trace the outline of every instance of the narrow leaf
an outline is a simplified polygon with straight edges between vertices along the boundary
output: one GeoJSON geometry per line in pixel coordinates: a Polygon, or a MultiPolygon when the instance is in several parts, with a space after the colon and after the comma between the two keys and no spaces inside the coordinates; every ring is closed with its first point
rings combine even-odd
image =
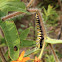
{"type": "Polygon", "coordinates": [[[36,42],[31,40],[21,40],[21,45],[19,46],[24,47],[30,47],[35,46],[36,42]]]}
{"type": "Polygon", "coordinates": [[[6,5],[13,6],[24,9],[26,10],[26,6],[25,6],[24,2],[21,2],[11,1],[6,3],[8,4],[6,5]]]}
{"type": "Polygon", "coordinates": [[[34,49],[27,51],[26,52],[24,56],[26,56],[30,54],[39,50],[41,49],[37,48],[34,48],[34,49]]]}
{"type": "Polygon", "coordinates": [[[21,39],[26,39],[29,32],[30,32],[30,28],[25,29],[22,33],[21,31],[20,38],[21,39]]]}

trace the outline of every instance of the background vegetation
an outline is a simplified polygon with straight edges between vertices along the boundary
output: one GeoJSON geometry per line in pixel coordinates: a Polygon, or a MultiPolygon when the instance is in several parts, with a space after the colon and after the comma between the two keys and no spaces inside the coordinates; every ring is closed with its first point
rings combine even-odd
{"type": "MultiPolygon", "coordinates": [[[[2,23],[2,21],[0,21],[0,26],[2,26],[3,31],[4,30],[5,34],[3,36],[6,35],[5,37],[7,38],[3,38],[3,37],[1,37],[1,35],[0,35],[0,41],[1,41],[0,44],[2,44],[2,45],[0,45],[0,48],[2,47],[2,50],[5,56],[5,57],[8,60],[8,62],[11,61],[10,57],[8,56],[8,48],[7,48],[6,42],[3,42],[7,40],[10,41],[10,43],[9,42],[7,42],[9,44],[13,43],[14,39],[16,40],[18,38],[20,37],[20,39],[18,39],[15,43],[17,43],[18,41],[21,41],[21,43],[20,46],[17,45],[17,47],[20,47],[18,49],[20,48],[20,53],[22,50],[25,50],[25,51],[30,51],[30,49],[33,49],[35,47],[35,40],[36,40],[37,34],[36,34],[36,26],[35,26],[35,21],[34,20],[35,20],[35,14],[30,14],[29,12],[26,11],[26,6],[29,1],[29,0],[21,0],[21,3],[19,3],[19,0],[18,1],[16,0],[16,1],[11,3],[12,0],[10,1],[10,0],[5,0],[5,1],[4,0],[1,0],[1,2],[0,3],[2,3],[0,6],[0,18],[10,13],[14,12],[14,11],[21,11],[27,13],[25,15],[20,15],[14,18],[9,19],[9,21],[7,20],[8,22],[6,22],[4,23],[4,22],[2,23]],[[12,30],[8,29],[9,28],[13,27],[12,29],[16,31],[14,31],[16,34],[14,34],[12,33],[12,30]],[[8,39],[9,38],[7,34],[9,34],[9,36],[11,36],[11,39],[13,39],[12,41],[8,39]],[[14,20],[15,24],[10,23],[13,22],[14,20]],[[8,1],[7,4],[5,2],[8,1]],[[21,4],[21,8],[20,8],[20,4],[21,4]],[[4,1],[4,4],[2,2],[4,1]],[[9,21],[11,21],[9,24],[9,21]],[[17,7],[17,5],[19,6],[17,7]],[[6,10],[7,8],[8,10],[6,10]],[[13,21],[11,21],[12,19],[13,21]],[[14,27],[16,25],[16,27],[14,27]],[[5,28],[6,26],[7,28],[5,28]],[[8,31],[6,31],[8,29],[8,31]],[[8,31],[10,31],[10,33],[8,31]],[[13,34],[12,36],[11,34],[13,34]],[[18,34],[20,35],[18,36],[18,34]],[[16,37],[14,37],[15,35],[16,37]],[[33,47],[31,47],[33,45],[33,47]],[[4,48],[2,46],[4,46],[4,48]],[[18,30],[18,33],[17,33],[18,30]],[[29,44],[29,45],[26,45],[29,44]],[[25,4],[23,5],[23,4],[25,4]],[[13,5],[11,6],[11,5],[13,5]],[[15,7],[16,6],[16,8],[15,7]],[[24,6],[22,7],[22,6],[24,6]],[[5,24],[6,23],[6,25],[5,24]],[[17,30],[16,29],[17,28],[17,30]],[[6,33],[8,33],[6,34],[6,33]],[[15,38],[13,39],[13,38],[15,38]],[[5,39],[7,39],[5,40],[5,39]],[[9,6],[10,6],[10,7],[9,6]],[[4,24],[4,25],[3,24],[4,24]],[[9,27],[8,27],[9,26],[9,27]],[[5,28],[5,29],[4,29],[5,28]],[[16,35],[17,35],[17,36],[16,35]],[[34,44],[34,45],[33,45],[34,44]]],[[[34,5],[31,6],[31,8],[40,8],[41,11],[43,15],[44,22],[46,29],[47,33],[51,38],[54,38],[54,39],[62,39],[62,4],[61,3],[62,3],[62,0],[60,1],[60,0],[55,0],[53,1],[53,0],[37,0],[35,1],[34,5]],[[47,27],[46,26],[47,26],[47,27]]],[[[45,50],[43,54],[44,54],[42,58],[42,60],[43,62],[55,62],[54,57],[51,52],[50,47],[48,46],[48,44],[46,46],[45,50]]],[[[55,44],[53,45],[56,53],[60,61],[62,61],[62,44],[55,44]]],[[[38,56],[39,53],[39,51],[37,51],[34,53],[30,55],[31,58],[34,58],[35,56],[38,56]],[[37,54],[38,53],[38,54],[37,54]]],[[[14,59],[18,58],[18,57],[14,58],[14,56],[12,55],[12,53],[10,53],[12,56],[11,56],[14,59]],[[13,57],[12,56],[13,56],[13,57]]],[[[10,52],[11,52],[11,48],[9,50],[10,50],[10,52]]],[[[31,53],[25,54],[27,55],[31,53]]],[[[2,62],[0,58],[0,62],[2,62]]],[[[9,46],[8,47],[11,47],[11,45],[9,46]]],[[[1,31],[1,28],[0,28],[0,31],[1,31]]],[[[18,43],[19,44],[20,42],[18,43]]],[[[16,44],[13,47],[15,46],[16,44]]],[[[12,49],[12,50],[14,50],[12,49]]],[[[32,52],[32,51],[31,51],[32,52]]],[[[16,54],[16,53],[15,53],[16,54]]]]}

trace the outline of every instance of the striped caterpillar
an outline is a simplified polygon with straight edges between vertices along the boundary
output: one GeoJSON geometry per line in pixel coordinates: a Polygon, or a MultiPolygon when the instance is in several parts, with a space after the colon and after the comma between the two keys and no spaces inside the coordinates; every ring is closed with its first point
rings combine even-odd
{"type": "Polygon", "coordinates": [[[41,28],[40,22],[38,14],[36,14],[35,17],[36,17],[36,21],[37,33],[36,45],[38,48],[42,48],[42,42],[44,38],[43,36],[43,32],[41,28]]]}

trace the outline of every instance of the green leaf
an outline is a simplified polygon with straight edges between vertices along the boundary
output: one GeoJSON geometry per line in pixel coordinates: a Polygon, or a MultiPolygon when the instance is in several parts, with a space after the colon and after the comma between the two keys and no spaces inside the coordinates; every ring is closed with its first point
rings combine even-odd
{"type": "Polygon", "coordinates": [[[0,40],[3,38],[0,33],[0,40]]]}
{"type": "Polygon", "coordinates": [[[44,7],[44,12],[47,17],[47,12],[45,8],[44,7]]]}
{"type": "Polygon", "coordinates": [[[0,10],[0,17],[6,16],[5,15],[5,13],[0,10]]]}
{"type": "Polygon", "coordinates": [[[6,42],[8,46],[10,58],[13,60],[14,60],[18,59],[19,55],[19,51],[20,43],[20,38],[19,38],[17,30],[15,25],[13,21],[12,22],[8,21],[5,21],[1,23],[0,26],[2,28],[5,38],[6,42]],[[16,46],[17,47],[17,51],[14,51],[14,47],[16,46]]]}
{"type": "Polygon", "coordinates": [[[48,37],[44,40],[47,44],[48,43],[55,44],[62,43],[62,40],[54,39],[52,39],[48,37]]]}
{"type": "Polygon", "coordinates": [[[26,56],[30,54],[39,50],[41,49],[37,48],[34,48],[34,49],[27,51],[26,52],[24,56],[26,56]]]}
{"type": "Polygon", "coordinates": [[[24,3],[25,2],[21,2],[11,1],[7,3],[7,5],[12,6],[18,7],[19,8],[26,9],[26,7],[24,3]]]}
{"type": "Polygon", "coordinates": [[[21,45],[19,46],[24,47],[30,47],[35,46],[36,42],[31,40],[21,40],[21,45]]]}
{"type": "Polygon", "coordinates": [[[20,37],[20,39],[26,39],[29,32],[30,32],[30,28],[29,28],[25,29],[25,30],[21,32],[20,37]]]}
{"type": "Polygon", "coordinates": [[[3,37],[1,40],[1,44],[5,43],[6,45],[6,41],[3,37]]]}
{"type": "Polygon", "coordinates": [[[20,8],[13,6],[7,6],[7,5],[3,7],[2,8],[1,10],[6,12],[6,13],[10,11],[16,11],[28,13],[25,9],[20,8]]]}
{"type": "Polygon", "coordinates": [[[2,22],[1,18],[0,17],[0,26],[2,22]]]}
{"type": "Polygon", "coordinates": [[[49,17],[50,14],[52,9],[50,5],[48,5],[48,10],[47,11],[49,17]]]}
{"type": "Polygon", "coordinates": [[[28,13],[26,10],[26,7],[24,3],[16,0],[17,1],[11,0],[3,0],[5,1],[1,0],[0,3],[0,10],[4,12],[8,13],[8,11],[18,11],[28,13]]]}

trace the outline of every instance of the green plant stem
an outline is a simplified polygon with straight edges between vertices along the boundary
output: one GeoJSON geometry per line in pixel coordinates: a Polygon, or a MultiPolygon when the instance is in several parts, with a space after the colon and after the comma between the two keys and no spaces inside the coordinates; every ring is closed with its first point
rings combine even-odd
{"type": "MultiPolygon", "coordinates": [[[[38,13],[40,20],[41,26],[42,26],[44,34],[44,39],[46,39],[47,35],[45,28],[43,24],[42,17],[41,18],[41,13],[38,9],[38,13]]],[[[50,47],[54,55],[56,62],[58,62],[58,57],[57,57],[53,48],[52,44],[49,44],[50,47]]],[[[43,50],[42,48],[40,56],[42,57],[42,55],[45,45],[45,40],[43,44],[43,50]]]]}
{"type": "Polygon", "coordinates": [[[43,44],[40,54],[38,58],[41,59],[42,57],[45,45],[46,44],[44,40],[43,44]]]}
{"type": "Polygon", "coordinates": [[[14,17],[23,13],[24,14],[23,12],[13,12],[15,13],[10,13],[12,14],[7,15],[4,17],[2,17],[2,21],[6,21],[4,20],[14,17]]]}
{"type": "Polygon", "coordinates": [[[3,62],[7,62],[2,52],[1,47],[0,50],[0,54],[2,61],[3,62]]]}

